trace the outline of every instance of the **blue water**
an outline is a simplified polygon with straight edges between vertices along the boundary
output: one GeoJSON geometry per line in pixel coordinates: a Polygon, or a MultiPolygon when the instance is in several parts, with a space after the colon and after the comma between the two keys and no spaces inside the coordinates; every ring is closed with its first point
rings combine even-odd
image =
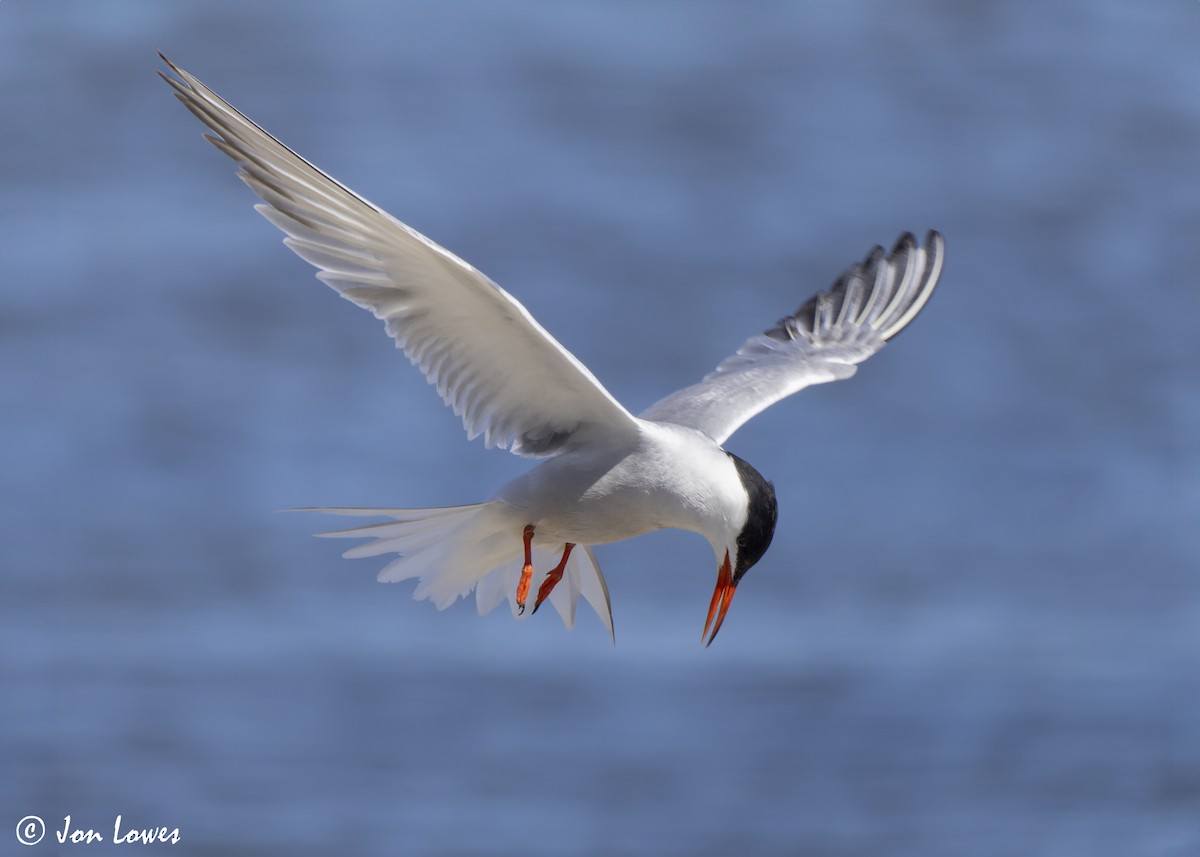
{"type": "Polygon", "coordinates": [[[302,2],[0,2],[0,851],[21,853],[130,853],[110,846],[50,843],[65,816],[110,838],[116,814],[129,826],[179,828],[183,842],[144,852],[303,855],[1082,855],[1189,857],[1200,853],[1200,6],[1194,3],[332,4],[302,2]],[[610,579],[618,638],[614,649],[598,621],[584,614],[573,633],[550,614],[514,624],[504,610],[480,620],[470,603],[440,613],[410,599],[411,584],[380,586],[376,564],[337,558],[344,545],[309,539],[323,522],[272,511],[298,505],[445,505],[482,499],[523,462],[465,441],[458,423],[372,320],[311,278],[154,72],[158,47],[306,156],[498,279],[633,410],[694,379],[877,244],[903,231],[943,230],[949,248],[943,285],[921,319],[850,381],[808,391],[772,409],[733,437],[730,447],[776,482],[780,531],[764,561],[746,579],[717,644],[703,651],[698,639],[716,571],[700,537],[666,532],[598,550],[610,579]],[[50,824],[46,840],[30,852],[13,844],[20,818],[38,814],[50,824]]]}

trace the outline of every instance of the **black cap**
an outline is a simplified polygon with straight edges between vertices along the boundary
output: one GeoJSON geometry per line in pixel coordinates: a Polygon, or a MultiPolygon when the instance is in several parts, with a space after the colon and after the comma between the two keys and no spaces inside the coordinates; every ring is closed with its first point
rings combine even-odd
{"type": "Polygon", "coordinates": [[[733,453],[726,452],[735,465],[740,479],[748,495],[748,514],[746,522],[738,536],[736,566],[733,570],[732,581],[736,585],[747,570],[760,560],[771,544],[777,520],[777,503],[774,487],[755,468],[733,453]]]}

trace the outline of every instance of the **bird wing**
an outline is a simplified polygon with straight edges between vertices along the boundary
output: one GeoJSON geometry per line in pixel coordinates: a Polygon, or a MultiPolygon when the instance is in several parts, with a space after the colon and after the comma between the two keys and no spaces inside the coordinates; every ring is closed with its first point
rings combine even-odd
{"type": "Polygon", "coordinates": [[[470,439],[483,434],[485,443],[531,457],[550,456],[587,437],[635,437],[637,423],[580,361],[557,342],[518,301],[479,271],[328,176],[252,122],[190,74],[162,57],[176,77],[160,72],[182,103],[216,134],[204,137],[240,165],[239,177],[265,201],[254,208],[286,234],[285,245],[319,269],[318,278],[348,300],[372,312],[463,422],[470,439]]]}
{"type": "Polygon", "coordinates": [[[912,321],[926,303],[938,281],[944,258],[944,240],[938,232],[930,231],[923,247],[909,233],[902,236],[889,254],[877,245],[864,260],[847,270],[828,291],[817,294],[792,315],[781,319],[773,328],[748,340],[702,381],[663,398],[641,414],[640,418],[695,428],[720,445],[745,422],[774,403],[810,385],[847,378],[855,373],[857,364],[863,362],[912,321]]]}

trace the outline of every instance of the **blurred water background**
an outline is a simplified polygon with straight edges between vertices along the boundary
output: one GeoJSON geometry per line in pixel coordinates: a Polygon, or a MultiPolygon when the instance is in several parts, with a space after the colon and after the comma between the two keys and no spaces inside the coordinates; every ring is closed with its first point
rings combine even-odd
{"type": "Polygon", "coordinates": [[[0,851],[25,814],[56,826],[169,825],[184,841],[154,853],[308,855],[1196,855],[1200,854],[1200,299],[1200,5],[1193,2],[483,3],[6,2],[0,3],[0,681],[0,851]],[[442,613],[373,578],[380,563],[341,561],[343,545],[308,538],[324,521],[273,512],[294,505],[436,505],[478,501],[526,463],[465,441],[459,424],[369,317],[324,288],[251,209],[252,197],[155,75],[158,47],[311,160],[490,274],[511,291],[632,410],[690,382],[877,244],[934,226],[947,235],[944,284],[916,325],[848,382],[812,389],[758,417],[729,443],[778,485],[782,517],[772,550],[746,580],[720,638],[707,652],[697,642],[716,572],[702,538],[669,532],[599,549],[616,608],[616,648],[590,612],[567,634],[552,612],[516,625],[503,609],[481,620],[468,602],[442,613]]]}

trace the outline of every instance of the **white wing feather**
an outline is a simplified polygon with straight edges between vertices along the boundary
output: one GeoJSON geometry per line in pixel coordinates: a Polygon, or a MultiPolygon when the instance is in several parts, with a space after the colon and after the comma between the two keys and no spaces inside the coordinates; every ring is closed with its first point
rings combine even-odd
{"type": "Polygon", "coordinates": [[[751,338],[704,379],[657,402],[641,414],[640,418],[692,427],[721,444],[748,420],[774,403],[810,385],[847,378],[854,374],[858,365],[880,349],[919,313],[937,284],[943,264],[944,244],[941,234],[931,231],[921,247],[909,233],[902,236],[889,255],[877,245],[865,260],[846,271],[828,292],[821,292],[765,333],[751,338]]]}
{"type": "Polygon", "coordinates": [[[520,303],[479,271],[331,178],[264,131],[196,79],[163,57],[177,79],[161,73],[185,106],[218,136],[204,136],[240,165],[239,177],[265,201],[255,209],[287,235],[284,244],[319,269],[318,279],[385,322],[389,333],[463,421],[469,437],[484,436],[485,444],[529,456],[550,456],[587,437],[634,437],[635,419],[608,393],[588,369],[548,334],[520,303]]]}

